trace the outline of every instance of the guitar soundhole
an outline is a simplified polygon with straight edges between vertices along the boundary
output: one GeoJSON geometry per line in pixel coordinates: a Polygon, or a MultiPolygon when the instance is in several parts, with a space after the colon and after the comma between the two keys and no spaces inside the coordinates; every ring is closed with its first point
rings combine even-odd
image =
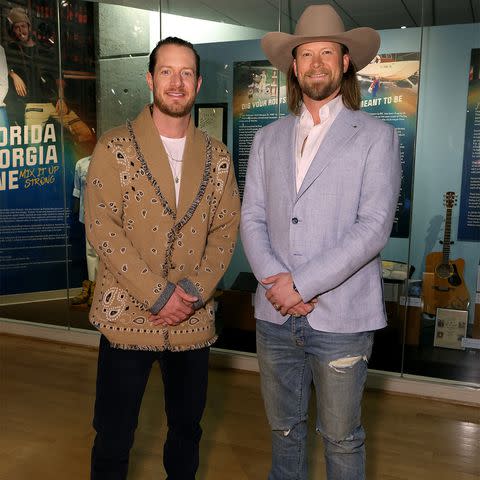
{"type": "Polygon", "coordinates": [[[435,272],[438,277],[445,279],[449,278],[453,273],[452,265],[448,264],[440,264],[436,266],[435,272]]]}
{"type": "Polygon", "coordinates": [[[460,286],[462,282],[460,275],[459,275],[455,264],[452,265],[453,269],[453,273],[448,279],[448,283],[453,286],[456,287],[460,286]]]}

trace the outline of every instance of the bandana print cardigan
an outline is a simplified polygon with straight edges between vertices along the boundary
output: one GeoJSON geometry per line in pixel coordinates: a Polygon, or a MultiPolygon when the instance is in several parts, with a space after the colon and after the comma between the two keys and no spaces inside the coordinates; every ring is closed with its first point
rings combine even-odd
{"type": "Polygon", "coordinates": [[[88,171],[85,204],[86,236],[99,255],[100,261],[93,301],[90,312],[90,321],[116,348],[146,350],[187,350],[211,345],[216,339],[214,320],[213,294],[231,259],[235,246],[239,220],[240,201],[230,156],[224,145],[194,127],[191,120],[188,128],[183,161],[182,180],[177,208],[173,179],[165,150],[152,119],[150,106],[146,106],[134,122],[107,132],[97,143],[88,171]],[[177,283],[189,293],[198,297],[193,316],[176,326],[156,327],[148,321],[149,314],[158,312],[170,298],[177,283]]]}

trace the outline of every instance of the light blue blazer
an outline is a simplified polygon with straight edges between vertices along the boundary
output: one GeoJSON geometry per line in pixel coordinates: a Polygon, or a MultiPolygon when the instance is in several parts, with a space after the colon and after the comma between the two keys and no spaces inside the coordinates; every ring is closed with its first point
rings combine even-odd
{"type": "MultiPolygon", "coordinates": [[[[303,300],[319,299],[316,307],[308,316],[309,323],[315,329],[328,332],[359,332],[382,328],[386,323],[383,295],[382,272],[379,254],[388,240],[394,219],[400,186],[401,170],[398,137],[393,127],[360,111],[352,111],[344,107],[336,118],[319,149],[297,194],[295,184],[295,136],[297,117],[291,115],[282,118],[258,131],[253,141],[248,165],[241,220],[241,238],[249,262],[257,280],[281,272],[289,271],[303,300]]],[[[274,309],[265,297],[265,287],[259,284],[255,297],[255,317],[259,319],[280,324],[288,319],[274,309]]]]}

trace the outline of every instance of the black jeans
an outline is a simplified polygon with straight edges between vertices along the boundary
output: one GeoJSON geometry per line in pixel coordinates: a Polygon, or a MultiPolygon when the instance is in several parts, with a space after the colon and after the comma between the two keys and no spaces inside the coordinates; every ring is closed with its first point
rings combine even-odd
{"type": "Polygon", "coordinates": [[[209,348],[180,352],[156,352],[113,349],[106,338],[101,336],[98,362],[96,398],[93,425],[97,433],[92,450],[91,480],[123,480],[127,478],[129,455],[133,442],[141,404],[147,382],[153,363],[159,361],[164,385],[165,405],[168,427],[167,439],[165,443],[163,460],[168,480],[194,480],[199,463],[199,443],[202,432],[200,421],[205,407],[208,378],[208,362],[209,348]]]}

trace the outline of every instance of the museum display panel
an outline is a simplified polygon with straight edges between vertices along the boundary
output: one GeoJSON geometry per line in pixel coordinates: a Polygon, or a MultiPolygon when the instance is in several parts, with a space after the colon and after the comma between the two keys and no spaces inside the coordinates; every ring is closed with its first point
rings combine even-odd
{"type": "Polygon", "coordinates": [[[83,191],[89,160],[97,139],[105,130],[136,114],[139,104],[149,102],[149,92],[144,80],[144,65],[152,46],[159,40],[159,2],[142,2],[142,9],[110,4],[76,1],[39,0],[11,2],[2,0],[0,4],[2,32],[1,37],[8,73],[2,120],[2,199],[1,203],[2,257],[0,280],[2,299],[2,317],[71,328],[91,328],[87,318],[94,287],[97,261],[96,254],[86,240],[84,230],[83,191]]]}
{"type": "MultiPolygon", "coordinates": [[[[0,176],[0,318],[45,324],[67,329],[93,330],[88,321],[89,302],[95,285],[96,257],[84,236],[82,187],[96,139],[108,129],[134,118],[151,97],[145,81],[149,53],[159,39],[174,35],[191,41],[200,54],[203,84],[193,111],[194,123],[228,145],[234,161],[239,188],[242,194],[251,140],[258,129],[287,114],[285,77],[266,61],[259,41],[267,31],[294,32],[296,21],[308,3],[303,1],[260,2],[249,0],[237,4],[227,1],[136,1],[106,2],[38,0],[0,1],[1,31],[6,82],[0,79],[0,176]],[[32,44],[25,46],[11,26],[23,22],[30,31],[32,44]]],[[[347,29],[369,26],[379,30],[382,42],[378,56],[358,74],[362,96],[361,109],[395,126],[400,138],[403,178],[395,221],[390,240],[381,255],[388,326],[377,333],[370,369],[476,385],[480,383],[479,257],[480,253],[479,153],[480,13],[477,2],[453,6],[445,0],[432,3],[419,0],[381,2],[335,2],[347,29]]],[[[257,285],[239,241],[230,266],[218,288],[216,297],[219,338],[216,348],[255,354],[255,324],[251,297],[257,285]]]]}
{"type": "Polygon", "coordinates": [[[422,56],[419,111],[416,144],[416,154],[409,262],[416,269],[409,290],[409,302],[417,306],[407,311],[407,332],[410,328],[412,342],[405,344],[403,371],[407,373],[478,383],[480,378],[479,363],[479,304],[480,210],[478,183],[479,172],[479,64],[480,29],[477,16],[477,23],[458,25],[443,25],[424,27],[422,43],[422,56]]]}

